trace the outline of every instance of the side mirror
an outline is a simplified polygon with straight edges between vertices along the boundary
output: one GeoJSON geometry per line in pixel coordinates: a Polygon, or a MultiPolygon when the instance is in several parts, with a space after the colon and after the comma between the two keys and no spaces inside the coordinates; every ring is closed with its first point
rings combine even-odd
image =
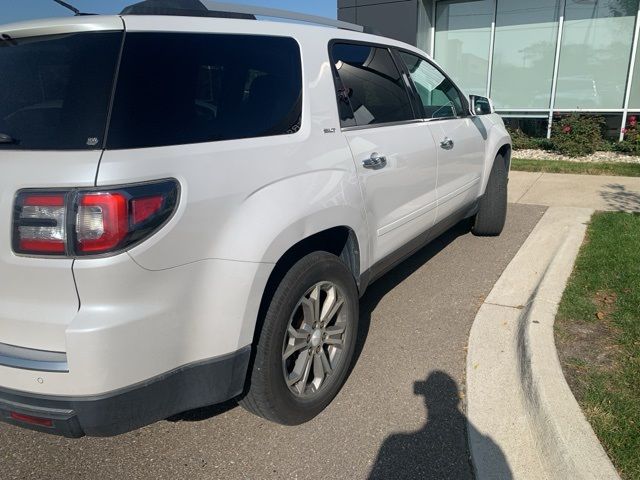
{"type": "Polygon", "coordinates": [[[491,101],[491,100],[485,97],[474,95],[470,95],[470,106],[472,114],[477,115],[488,115],[494,113],[495,110],[491,101]]]}

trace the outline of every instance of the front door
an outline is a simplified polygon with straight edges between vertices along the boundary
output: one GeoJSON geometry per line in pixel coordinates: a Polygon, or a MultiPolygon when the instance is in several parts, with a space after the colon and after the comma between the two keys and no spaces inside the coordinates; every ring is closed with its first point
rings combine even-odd
{"type": "Polygon", "coordinates": [[[484,165],[486,129],[481,121],[470,114],[460,92],[450,79],[427,60],[416,55],[403,51],[398,54],[411,78],[423,109],[424,127],[432,138],[437,148],[437,157],[438,171],[437,186],[438,208],[436,221],[442,220],[472,204],[479,196],[484,165]]]}

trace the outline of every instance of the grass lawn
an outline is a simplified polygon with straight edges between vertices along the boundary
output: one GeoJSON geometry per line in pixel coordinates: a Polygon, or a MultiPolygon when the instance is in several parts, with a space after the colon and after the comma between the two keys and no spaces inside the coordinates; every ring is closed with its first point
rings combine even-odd
{"type": "Polygon", "coordinates": [[[584,412],[616,467],[624,479],[640,479],[640,215],[624,213],[596,213],[588,229],[587,238],[580,252],[571,278],[563,296],[556,321],[556,341],[566,377],[584,412]]]}
{"type": "Polygon", "coordinates": [[[552,173],[567,173],[597,175],[608,175],[640,177],[640,164],[626,163],[603,163],[575,162],[555,160],[539,160],[514,158],[512,161],[512,169],[519,171],[541,172],[552,173]]]}

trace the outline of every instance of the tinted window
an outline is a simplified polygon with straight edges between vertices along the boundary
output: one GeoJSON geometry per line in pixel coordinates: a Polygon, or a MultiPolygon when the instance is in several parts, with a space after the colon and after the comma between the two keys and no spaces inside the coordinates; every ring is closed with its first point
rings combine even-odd
{"type": "Polygon", "coordinates": [[[428,62],[421,58],[404,52],[400,52],[400,56],[407,67],[409,71],[423,105],[426,118],[442,118],[459,116],[464,115],[463,103],[459,93],[455,85],[436,68],[428,62]]]}
{"type": "Polygon", "coordinates": [[[0,40],[0,133],[10,136],[0,143],[0,149],[94,149],[102,147],[110,98],[122,35],[122,33],[85,33],[0,40]]]}
{"type": "Polygon", "coordinates": [[[415,118],[403,79],[388,50],[369,46],[345,44],[334,44],[332,51],[332,56],[339,79],[338,84],[338,99],[341,121],[343,126],[376,124],[409,120],[415,118]]]}
{"type": "Polygon", "coordinates": [[[174,145],[294,133],[300,128],[302,92],[301,67],[299,48],[294,39],[259,36],[169,33],[130,33],[126,38],[114,103],[108,139],[108,148],[116,149],[174,145]]]}

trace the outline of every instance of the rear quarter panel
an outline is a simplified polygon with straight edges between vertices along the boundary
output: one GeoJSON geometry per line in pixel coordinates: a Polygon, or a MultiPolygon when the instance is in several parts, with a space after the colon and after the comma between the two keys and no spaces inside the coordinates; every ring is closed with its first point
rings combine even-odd
{"type": "Polygon", "coordinates": [[[97,178],[98,186],[174,177],[180,182],[182,191],[178,211],[161,231],[129,252],[137,263],[149,270],[166,269],[205,259],[218,259],[273,263],[290,247],[307,236],[330,227],[345,225],[354,230],[360,243],[362,267],[366,264],[368,248],[362,200],[352,157],[346,141],[341,134],[327,49],[327,29],[304,28],[261,21],[259,32],[253,32],[257,22],[190,18],[163,18],[159,26],[155,17],[124,17],[128,32],[138,30],[247,33],[293,37],[301,46],[304,85],[302,126],[298,132],[290,135],[145,149],[104,151],[97,178]]]}

